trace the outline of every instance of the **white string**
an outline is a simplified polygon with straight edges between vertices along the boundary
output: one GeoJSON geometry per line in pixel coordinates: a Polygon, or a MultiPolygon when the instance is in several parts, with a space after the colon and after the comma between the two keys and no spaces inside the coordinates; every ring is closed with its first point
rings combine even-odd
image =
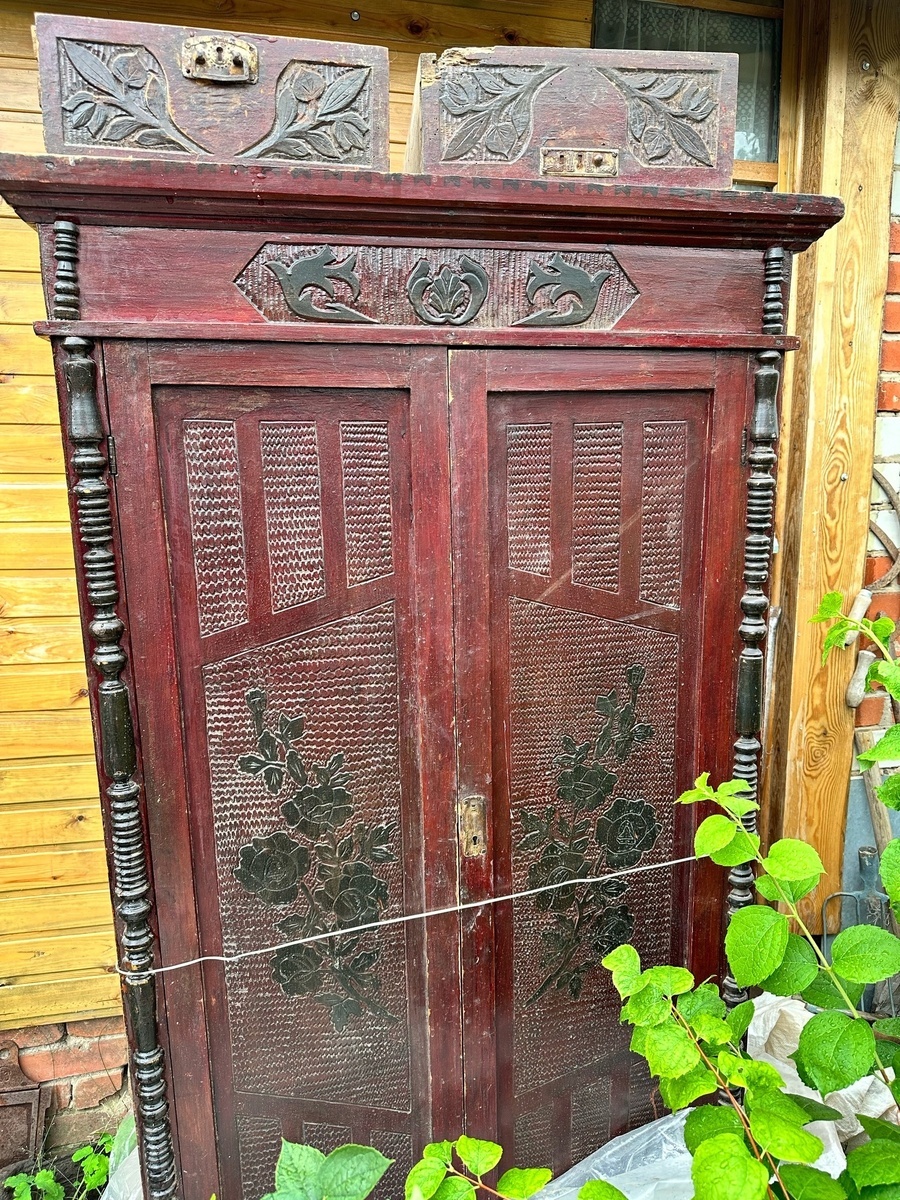
{"type": "Polygon", "coordinates": [[[452,914],[527,897],[560,888],[601,882],[627,875],[655,870],[696,861],[693,855],[673,860],[629,868],[597,877],[581,877],[509,894],[437,908],[418,913],[399,915],[364,924],[334,930],[230,955],[203,955],[181,962],[135,972],[126,970],[117,964],[115,970],[121,975],[158,975],[206,962],[232,963],[245,959],[333,938],[348,936],[377,928],[428,919],[435,916],[452,914]]]}

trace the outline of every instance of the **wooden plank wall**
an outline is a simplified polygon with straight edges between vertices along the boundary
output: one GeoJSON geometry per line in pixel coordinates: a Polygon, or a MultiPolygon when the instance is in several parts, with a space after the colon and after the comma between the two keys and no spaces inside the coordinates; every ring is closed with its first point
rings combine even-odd
{"type": "Polygon", "coordinates": [[[839,890],[854,720],[843,699],[855,656],[835,654],[824,669],[821,662],[823,626],[808,624],[823,594],[834,589],[854,599],[861,586],[866,552],[883,305],[887,283],[890,200],[894,142],[900,105],[900,8],[894,0],[789,0],[785,7],[785,76],[802,82],[783,125],[782,184],[786,189],[840,195],[848,208],[844,220],[798,260],[792,314],[803,345],[794,360],[784,425],[790,432],[780,470],[778,527],[782,552],[776,559],[774,598],[785,614],[777,643],[775,696],[766,792],[771,835],[807,838],[817,846],[828,873],[819,889],[804,904],[806,919],[818,929],[823,895],[839,890]]]}
{"type": "MultiPolygon", "coordinates": [[[[64,482],[61,442],[48,346],[34,335],[29,325],[44,315],[39,279],[36,235],[4,205],[0,209],[0,615],[0,1029],[116,1010],[119,1004],[111,921],[73,573],[73,557],[64,482]]],[[[386,0],[354,10],[353,0],[296,5],[288,0],[234,0],[225,7],[216,0],[122,0],[118,3],[42,4],[40,10],[387,45],[391,56],[391,157],[394,170],[402,167],[418,55],[454,46],[508,44],[590,45],[591,0],[549,4],[544,0],[462,0],[449,4],[386,0]]],[[[0,148],[37,154],[43,151],[36,71],[31,35],[33,6],[2,2],[0,14],[0,148]]]]}

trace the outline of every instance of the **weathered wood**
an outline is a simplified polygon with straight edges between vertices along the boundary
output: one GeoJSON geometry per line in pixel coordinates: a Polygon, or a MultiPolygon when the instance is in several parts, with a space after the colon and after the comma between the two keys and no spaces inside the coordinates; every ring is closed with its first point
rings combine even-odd
{"type": "Polygon", "coordinates": [[[789,448],[782,474],[782,547],[778,599],[783,611],[775,676],[782,684],[776,692],[770,743],[769,791],[773,833],[805,837],[817,846],[828,873],[819,889],[804,902],[804,913],[818,929],[821,900],[839,881],[854,720],[843,698],[853,663],[851,654],[833,654],[826,667],[821,666],[822,626],[808,623],[822,595],[833,589],[852,599],[860,588],[866,549],[875,408],[881,335],[879,319],[860,320],[860,314],[880,314],[886,287],[891,169],[900,95],[900,10],[888,0],[836,0],[800,9],[806,109],[802,115],[801,161],[794,164],[793,185],[840,193],[848,203],[846,219],[799,263],[795,312],[805,346],[793,370],[789,448]]]}
{"type": "Polygon", "coordinates": [[[3,989],[4,1005],[0,1023],[0,1029],[10,1029],[34,1023],[38,1017],[45,1023],[70,1019],[83,1020],[121,1012],[121,998],[118,976],[108,973],[71,972],[66,975],[25,982],[18,979],[7,980],[3,989]]]}
{"type": "Polygon", "coordinates": [[[74,579],[68,571],[22,571],[16,574],[0,574],[0,613],[4,618],[73,616],[78,614],[77,596],[74,579]]]}
{"type": "Polygon", "coordinates": [[[0,759],[42,758],[73,754],[87,754],[92,752],[94,747],[90,724],[83,712],[76,710],[69,712],[54,712],[0,713],[0,759]]]}
{"type": "Polygon", "coordinates": [[[30,933],[23,937],[4,937],[0,942],[0,975],[3,979],[16,978],[20,983],[35,975],[60,974],[77,970],[95,970],[108,971],[116,963],[114,935],[111,927],[101,931],[81,932],[69,932],[52,935],[36,936],[30,933]]]}
{"type": "Polygon", "coordinates": [[[38,664],[25,660],[24,664],[0,666],[0,712],[69,711],[88,707],[87,698],[88,694],[83,669],[80,663],[69,667],[62,663],[38,664]]]}
{"type": "Polygon", "coordinates": [[[108,888],[104,885],[97,887],[57,887],[44,892],[15,892],[0,896],[0,927],[9,935],[25,933],[54,932],[71,928],[108,927],[113,920],[108,888]]]}
{"type": "Polygon", "coordinates": [[[95,884],[105,883],[107,878],[105,853],[102,843],[73,849],[63,848],[54,848],[29,851],[7,851],[0,854],[0,891],[25,890],[39,891],[48,888],[88,883],[95,884]]]}
{"type": "Polygon", "coordinates": [[[79,621],[74,617],[20,617],[6,621],[0,634],[0,664],[47,664],[83,662],[83,646],[79,621]]]}
{"type": "MultiPolygon", "coordinates": [[[[0,850],[14,850],[31,847],[102,841],[103,834],[99,805],[95,799],[73,805],[26,805],[5,809],[0,827],[0,850]]],[[[92,924],[88,919],[83,924],[92,924]]]]}

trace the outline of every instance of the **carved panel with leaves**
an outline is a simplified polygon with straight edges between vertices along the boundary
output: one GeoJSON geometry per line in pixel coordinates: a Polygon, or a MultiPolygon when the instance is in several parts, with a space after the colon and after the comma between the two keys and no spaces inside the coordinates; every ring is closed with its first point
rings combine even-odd
{"type": "Polygon", "coordinates": [[[715,75],[711,72],[657,72],[627,69],[600,68],[600,73],[612,83],[626,99],[629,142],[629,148],[642,163],[649,166],[714,166],[717,152],[718,112],[715,75]]]}

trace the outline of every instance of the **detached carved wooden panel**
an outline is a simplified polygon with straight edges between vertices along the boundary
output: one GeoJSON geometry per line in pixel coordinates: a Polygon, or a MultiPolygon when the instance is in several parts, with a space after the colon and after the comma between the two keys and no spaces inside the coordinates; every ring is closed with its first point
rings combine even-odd
{"type": "Polygon", "coordinates": [[[415,172],[457,171],[462,174],[518,178],[612,178],[631,183],[725,188],[731,185],[737,79],[737,55],[561,49],[545,47],[461,48],[420,56],[406,169],[415,172]]]}
{"type": "Polygon", "coordinates": [[[44,134],[47,151],[65,153],[144,154],[228,160],[232,158],[388,170],[389,157],[388,54],[383,47],[255,35],[174,26],[36,14],[44,134]]]}

